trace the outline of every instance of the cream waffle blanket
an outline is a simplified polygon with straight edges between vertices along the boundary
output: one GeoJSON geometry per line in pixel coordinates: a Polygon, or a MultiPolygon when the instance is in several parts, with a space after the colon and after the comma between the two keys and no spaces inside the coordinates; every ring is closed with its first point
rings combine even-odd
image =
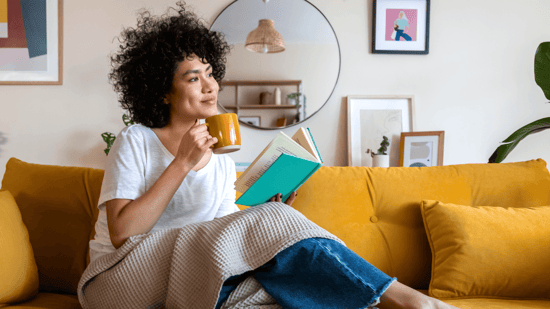
{"type": "MultiPolygon", "coordinates": [[[[115,252],[102,256],[91,263],[84,272],[78,287],[78,298],[83,308],[194,308],[214,308],[223,283],[227,278],[255,269],[269,261],[279,252],[299,241],[307,238],[318,237],[340,240],[308,219],[288,205],[278,202],[270,202],[263,205],[246,209],[212,221],[188,225],[181,228],[134,236],[130,238],[115,252]]],[[[249,277],[234,290],[222,308],[281,308],[263,289],[253,277],[249,277]]]]}

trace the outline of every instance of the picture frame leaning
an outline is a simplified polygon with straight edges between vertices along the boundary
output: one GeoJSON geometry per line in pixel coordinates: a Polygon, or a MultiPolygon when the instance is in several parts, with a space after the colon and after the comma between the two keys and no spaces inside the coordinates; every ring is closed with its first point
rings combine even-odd
{"type": "Polygon", "coordinates": [[[401,134],[403,132],[413,132],[415,125],[414,117],[415,113],[414,100],[414,96],[410,95],[369,95],[365,96],[347,96],[347,111],[348,117],[347,121],[348,137],[348,166],[372,166],[372,158],[370,154],[366,153],[367,149],[377,150],[380,146],[383,136],[387,136],[391,142],[388,151],[390,158],[390,167],[397,167],[399,163],[399,149],[401,134]]]}
{"type": "Polygon", "coordinates": [[[376,54],[429,54],[429,48],[430,8],[430,0],[374,0],[373,8],[372,47],[372,52],[376,54]]]}
{"type": "Polygon", "coordinates": [[[2,3],[0,0],[0,13],[3,12],[6,18],[4,26],[0,31],[0,85],[62,85],[63,81],[63,0],[24,1],[12,0],[2,3]]]}
{"type": "Polygon", "coordinates": [[[426,131],[424,132],[405,132],[401,133],[400,146],[400,153],[399,166],[403,167],[420,167],[443,166],[444,140],[444,131],[426,131]]]}

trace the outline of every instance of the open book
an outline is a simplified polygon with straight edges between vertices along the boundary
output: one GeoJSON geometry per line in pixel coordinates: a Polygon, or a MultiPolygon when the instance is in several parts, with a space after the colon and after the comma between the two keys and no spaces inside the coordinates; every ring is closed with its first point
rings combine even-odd
{"type": "Polygon", "coordinates": [[[282,193],[282,200],[283,202],[320,168],[323,162],[309,129],[301,127],[291,138],[281,131],[277,135],[258,156],[235,182],[235,189],[243,194],[237,199],[236,204],[248,206],[254,206],[262,204],[269,201],[275,194],[282,193]]]}

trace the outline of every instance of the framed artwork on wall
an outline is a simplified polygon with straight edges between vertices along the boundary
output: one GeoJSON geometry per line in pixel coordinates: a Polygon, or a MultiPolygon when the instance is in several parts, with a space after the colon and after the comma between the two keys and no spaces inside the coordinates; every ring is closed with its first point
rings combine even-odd
{"type": "Polygon", "coordinates": [[[373,11],[373,31],[372,49],[373,53],[386,54],[429,54],[430,0],[374,0],[373,11]]]}
{"type": "Polygon", "coordinates": [[[444,131],[427,131],[425,132],[405,132],[401,133],[400,155],[399,166],[412,167],[418,167],[443,166],[444,139],[444,131]]]}
{"type": "Polygon", "coordinates": [[[239,117],[239,120],[252,125],[259,126],[261,125],[261,117],[259,116],[243,116],[239,117]]]}
{"type": "Polygon", "coordinates": [[[62,85],[62,55],[63,4],[62,0],[5,0],[0,2],[0,84],[11,85],[62,85]]]}
{"type": "Polygon", "coordinates": [[[347,96],[347,109],[348,119],[347,123],[348,131],[348,166],[372,166],[372,156],[366,151],[369,149],[378,149],[384,136],[388,137],[390,141],[388,152],[390,159],[390,166],[398,167],[399,161],[399,149],[401,132],[414,132],[414,96],[402,96],[347,96]]]}

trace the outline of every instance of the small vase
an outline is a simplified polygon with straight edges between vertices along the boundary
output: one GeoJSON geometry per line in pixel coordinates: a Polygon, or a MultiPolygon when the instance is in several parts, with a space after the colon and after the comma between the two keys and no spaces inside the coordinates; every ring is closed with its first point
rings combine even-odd
{"type": "Polygon", "coordinates": [[[389,167],[389,155],[374,155],[373,158],[373,167],[389,167]]]}
{"type": "Polygon", "coordinates": [[[276,88],[274,92],[274,99],[275,105],[281,105],[281,92],[280,88],[276,88]]]}
{"type": "Polygon", "coordinates": [[[288,98],[287,97],[286,105],[296,105],[296,99],[288,98]]]}

